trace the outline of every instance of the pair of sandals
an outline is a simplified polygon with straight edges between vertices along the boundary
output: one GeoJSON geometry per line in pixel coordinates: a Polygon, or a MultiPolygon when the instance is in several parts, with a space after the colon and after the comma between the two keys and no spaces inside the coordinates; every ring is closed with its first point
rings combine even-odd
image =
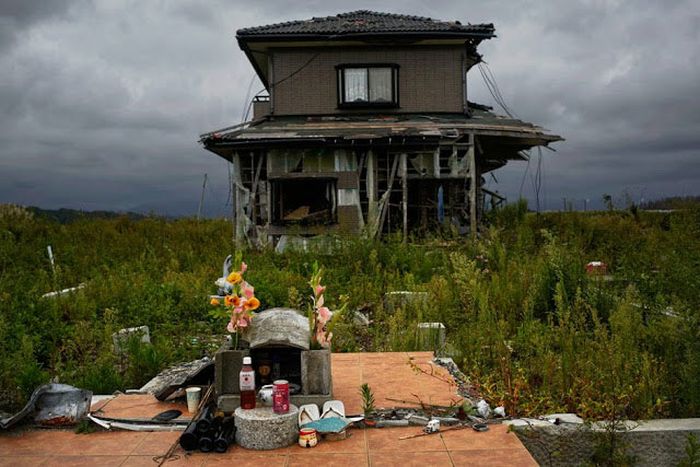
{"type": "Polygon", "coordinates": [[[345,408],[343,402],[336,400],[324,402],[322,414],[320,416],[318,408],[315,404],[309,404],[301,406],[299,410],[299,427],[312,428],[321,434],[341,433],[354,421],[345,417],[345,408]]]}
{"type": "Polygon", "coordinates": [[[344,403],[339,400],[330,400],[323,403],[322,413],[319,412],[319,407],[315,404],[308,404],[302,405],[299,409],[298,422],[300,427],[319,420],[333,417],[340,418],[345,418],[345,410],[344,403]]]}

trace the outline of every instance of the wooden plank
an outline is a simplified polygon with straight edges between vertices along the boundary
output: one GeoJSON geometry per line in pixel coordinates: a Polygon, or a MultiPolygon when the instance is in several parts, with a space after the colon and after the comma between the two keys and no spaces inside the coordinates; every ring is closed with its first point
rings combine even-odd
{"type": "Polygon", "coordinates": [[[408,188],[407,165],[407,154],[402,152],[401,156],[401,165],[402,187],[402,204],[403,226],[403,242],[406,243],[408,235],[408,188]]]}
{"type": "Polygon", "coordinates": [[[250,217],[254,224],[256,223],[256,198],[262,166],[263,158],[262,154],[258,154],[258,158],[257,165],[254,176],[252,189],[248,206],[248,212],[250,217]]]}
{"type": "Polygon", "coordinates": [[[434,172],[434,177],[436,178],[440,178],[441,176],[440,155],[440,147],[438,146],[435,150],[433,154],[434,172]]]}
{"type": "Polygon", "coordinates": [[[399,158],[394,156],[394,159],[389,178],[386,192],[382,196],[382,202],[380,203],[382,207],[376,229],[373,234],[374,237],[376,237],[382,232],[384,223],[386,218],[389,207],[389,200],[393,186],[395,177],[396,176],[399,158]]]}
{"type": "Polygon", "coordinates": [[[373,151],[369,150],[367,153],[366,162],[367,167],[366,176],[366,183],[368,203],[368,224],[372,225],[376,222],[377,218],[376,180],[376,158],[373,151]]]}
{"type": "Polygon", "coordinates": [[[477,207],[476,203],[477,195],[477,184],[476,153],[474,145],[474,133],[469,133],[469,140],[470,146],[467,152],[469,167],[468,178],[469,176],[469,207],[470,227],[470,231],[472,238],[476,238],[477,230],[477,207]]]}

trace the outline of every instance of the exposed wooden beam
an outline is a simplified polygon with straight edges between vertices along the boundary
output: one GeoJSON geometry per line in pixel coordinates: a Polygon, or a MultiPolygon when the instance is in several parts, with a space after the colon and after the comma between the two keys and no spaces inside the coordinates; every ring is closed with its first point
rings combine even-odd
{"type": "Polygon", "coordinates": [[[401,165],[402,187],[402,204],[403,226],[403,242],[406,243],[408,236],[408,188],[407,153],[401,153],[401,165]]]}
{"type": "Polygon", "coordinates": [[[474,141],[474,133],[469,133],[469,141],[470,145],[467,151],[467,155],[469,167],[468,175],[469,179],[469,207],[470,227],[470,231],[472,238],[476,238],[477,230],[477,179],[476,156],[474,141]]]}
{"type": "Polygon", "coordinates": [[[376,185],[376,160],[373,150],[368,150],[366,157],[366,164],[367,168],[366,173],[366,184],[368,203],[368,211],[367,216],[369,225],[374,225],[377,220],[377,208],[376,185]]]}

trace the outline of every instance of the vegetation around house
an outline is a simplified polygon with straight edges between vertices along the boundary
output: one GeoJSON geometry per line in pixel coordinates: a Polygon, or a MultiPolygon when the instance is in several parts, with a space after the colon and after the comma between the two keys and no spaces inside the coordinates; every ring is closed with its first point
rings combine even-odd
{"type": "MultiPolygon", "coordinates": [[[[333,297],[348,296],[348,309],[334,327],[333,351],[411,350],[416,344],[416,324],[425,321],[441,321],[447,326],[447,352],[492,405],[505,404],[508,414],[534,415],[568,410],[590,418],[700,417],[700,208],[650,213],[641,211],[531,214],[523,203],[504,207],[490,219],[488,229],[478,242],[445,234],[402,244],[397,237],[378,242],[351,240],[336,243],[331,251],[245,251],[249,277],[263,308],[288,305],[305,311],[311,302],[307,284],[316,261],[324,268],[324,283],[334,291],[333,297]],[[384,293],[399,290],[427,292],[428,300],[396,307],[385,300],[384,293]],[[594,259],[608,264],[607,275],[588,275],[584,266],[594,259]],[[358,309],[372,321],[366,328],[350,312],[358,309]]],[[[0,206],[0,410],[12,411],[22,404],[36,386],[52,378],[101,393],[140,386],[169,363],[194,359],[217,349],[227,324],[210,315],[209,295],[217,290],[211,279],[219,276],[223,258],[231,252],[231,225],[222,220],[108,219],[79,218],[65,225],[17,207],[0,206]],[[152,344],[130,342],[123,356],[114,353],[112,334],[122,328],[142,325],[150,327],[152,344]],[[84,283],[85,289],[52,298],[41,298],[46,293],[84,283]],[[48,261],[46,246],[51,245],[56,258],[55,272],[48,261]]],[[[330,310],[340,305],[327,298],[330,310]]]]}

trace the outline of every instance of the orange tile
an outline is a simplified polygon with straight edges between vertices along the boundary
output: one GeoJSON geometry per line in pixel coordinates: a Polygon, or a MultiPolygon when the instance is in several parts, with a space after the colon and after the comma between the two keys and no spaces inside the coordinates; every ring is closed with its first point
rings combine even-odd
{"type": "Polygon", "coordinates": [[[119,466],[128,458],[125,456],[101,456],[77,455],[75,456],[61,456],[51,457],[41,466],[52,467],[65,467],[69,466],[82,467],[104,466],[108,467],[115,466],[119,466]]]}
{"type": "Polygon", "coordinates": [[[0,437],[0,456],[11,455],[48,455],[55,454],[57,449],[59,448],[66,442],[73,439],[76,435],[73,432],[49,430],[37,430],[31,431],[3,433],[0,437]]]}
{"type": "Polygon", "coordinates": [[[0,457],[0,467],[31,467],[39,465],[43,463],[48,460],[48,457],[36,456],[9,456],[7,457],[0,457]]]}
{"type": "Polygon", "coordinates": [[[186,452],[178,447],[174,453],[182,457],[190,457],[203,459],[206,463],[215,460],[220,461],[225,460],[231,462],[235,461],[238,462],[239,459],[256,458],[261,455],[267,455],[271,457],[281,457],[285,458],[289,452],[290,447],[286,447],[270,450],[255,450],[242,448],[240,445],[235,444],[230,446],[228,450],[224,453],[218,453],[214,452],[206,453],[202,453],[198,451],[186,452]]]}
{"type": "Polygon", "coordinates": [[[481,450],[459,451],[450,451],[449,454],[455,466],[469,466],[478,465],[481,467],[537,467],[538,464],[523,446],[521,449],[499,449],[481,450]]]}
{"type": "Polygon", "coordinates": [[[367,429],[365,433],[369,452],[382,452],[386,451],[397,452],[415,452],[438,451],[445,451],[446,449],[439,435],[428,435],[404,440],[398,439],[404,436],[416,434],[421,432],[420,427],[404,427],[400,428],[381,428],[367,429]]]}
{"type": "Polygon", "coordinates": [[[445,445],[449,451],[486,450],[516,449],[525,448],[515,434],[507,432],[507,426],[503,425],[490,425],[488,432],[475,432],[474,430],[468,429],[445,431],[441,433],[445,445]]]}
{"type": "Polygon", "coordinates": [[[287,464],[287,455],[270,454],[269,451],[253,451],[241,449],[233,452],[228,452],[224,454],[215,454],[213,453],[205,455],[203,466],[229,465],[228,466],[234,465],[237,467],[251,467],[255,466],[268,467],[281,467],[287,464]]]}
{"type": "Polygon", "coordinates": [[[333,366],[341,362],[351,362],[356,364],[360,362],[360,355],[362,354],[356,353],[331,353],[331,363],[333,366]]]}
{"type": "Polygon", "coordinates": [[[96,413],[103,416],[115,418],[150,418],[164,411],[173,409],[182,411],[181,419],[189,419],[190,415],[187,410],[186,404],[182,401],[174,402],[163,402],[159,401],[153,396],[149,394],[121,394],[101,406],[103,407],[96,413]]]}
{"type": "Polygon", "coordinates": [[[332,441],[321,440],[314,448],[303,448],[298,445],[294,445],[289,448],[289,455],[300,455],[308,453],[318,454],[321,453],[366,453],[366,443],[364,430],[358,429],[347,429],[348,438],[344,440],[332,441]]]}
{"type": "Polygon", "coordinates": [[[370,452],[370,461],[372,466],[381,467],[381,466],[422,467],[428,466],[433,467],[452,466],[452,463],[446,451],[436,451],[434,452],[370,452]]]}
{"type": "Polygon", "coordinates": [[[114,431],[114,432],[105,431],[87,434],[77,434],[71,433],[72,437],[61,440],[52,437],[48,438],[48,442],[47,449],[51,449],[56,454],[65,456],[78,455],[94,456],[104,455],[121,456],[119,455],[127,456],[147,437],[147,433],[135,432],[114,431]]]}
{"type": "Polygon", "coordinates": [[[288,466],[301,466],[306,467],[310,465],[324,466],[327,465],[342,467],[367,466],[368,464],[367,453],[317,453],[315,447],[305,454],[290,454],[288,466]]]}
{"type": "MultiPolygon", "coordinates": [[[[175,454],[177,456],[168,461],[163,465],[172,466],[177,466],[198,467],[202,465],[205,459],[204,455],[200,453],[196,453],[195,455],[188,455],[181,452],[175,454]]],[[[156,467],[161,460],[155,456],[129,456],[122,465],[124,467],[156,467]]]]}
{"type": "MultiPolygon", "coordinates": [[[[151,432],[146,434],[142,442],[135,446],[130,454],[135,456],[140,455],[159,455],[164,454],[169,450],[173,443],[177,442],[182,432],[151,432]]],[[[179,445],[177,450],[180,450],[179,445]]]]}

